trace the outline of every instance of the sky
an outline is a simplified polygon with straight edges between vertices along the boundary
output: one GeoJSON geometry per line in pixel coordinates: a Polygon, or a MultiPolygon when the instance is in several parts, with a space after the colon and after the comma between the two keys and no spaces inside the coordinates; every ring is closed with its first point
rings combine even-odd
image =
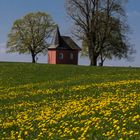
{"type": "MultiPolygon", "coordinates": [[[[0,0],[0,61],[22,62],[31,62],[31,56],[29,55],[24,55],[12,54],[8,54],[4,51],[6,51],[6,47],[7,37],[9,32],[12,27],[14,21],[22,17],[28,13],[30,12],[34,12],[41,11],[46,12],[51,15],[51,16],[55,22],[59,25],[60,31],[62,35],[70,35],[71,23],[69,20],[68,16],[66,14],[65,8],[64,6],[65,0],[0,0]]],[[[136,54],[134,54],[134,60],[130,62],[126,60],[117,60],[115,59],[110,61],[106,61],[105,64],[107,66],[128,66],[139,67],[140,65],[140,36],[139,38],[140,30],[140,0],[129,0],[129,1],[125,8],[126,10],[128,22],[132,32],[129,36],[130,42],[133,44],[136,51],[136,54]]],[[[79,55],[79,65],[89,65],[89,61],[88,58],[81,58],[79,55]]],[[[40,63],[47,63],[47,56],[40,55],[38,61],[40,63]]]]}

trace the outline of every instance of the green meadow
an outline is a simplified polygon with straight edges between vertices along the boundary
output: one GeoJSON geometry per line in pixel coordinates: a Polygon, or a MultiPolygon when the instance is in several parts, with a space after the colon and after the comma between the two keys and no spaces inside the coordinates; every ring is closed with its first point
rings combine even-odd
{"type": "Polygon", "coordinates": [[[33,64],[29,63],[7,63],[1,62],[0,65],[0,139],[7,140],[7,139],[12,140],[109,140],[139,140],[140,138],[140,68],[126,67],[94,67],[84,66],[62,65],[33,64]]]}

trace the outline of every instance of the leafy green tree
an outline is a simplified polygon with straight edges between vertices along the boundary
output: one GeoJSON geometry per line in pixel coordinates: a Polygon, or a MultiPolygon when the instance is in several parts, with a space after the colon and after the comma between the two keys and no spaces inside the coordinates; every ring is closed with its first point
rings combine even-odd
{"type": "Polygon", "coordinates": [[[42,52],[45,53],[47,49],[48,45],[48,40],[51,34],[51,33],[55,26],[55,24],[50,16],[50,15],[47,14],[43,12],[37,12],[35,13],[30,13],[26,15],[22,18],[17,20],[14,22],[11,30],[8,36],[7,47],[7,52],[10,53],[17,52],[20,54],[31,54],[32,58],[32,63],[34,63],[36,62],[35,58],[36,59],[37,54],[42,53],[42,52]]]}

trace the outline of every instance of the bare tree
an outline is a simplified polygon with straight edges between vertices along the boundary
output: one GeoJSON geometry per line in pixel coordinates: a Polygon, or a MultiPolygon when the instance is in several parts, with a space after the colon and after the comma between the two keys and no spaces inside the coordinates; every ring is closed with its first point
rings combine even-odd
{"type": "MultiPolygon", "coordinates": [[[[87,43],[87,47],[88,53],[90,60],[90,65],[95,66],[97,65],[97,62],[98,58],[103,51],[108,45],[113,46],[109,40],[110,37],[115,30],[116,26],[120,28],[119,31],[121,31],[120,34],[121,38],[125,43],[126,38],[125,36],[128,30],[124,8],[124,3],[125,5],[126,0],[66,0],[66,6],[67,14],[71,17],[74,22],[76,28],[75,29],[75,35],[81,39],[83,40],[85,39],[87,43]]],[[[117,47],[119,46],[114,46],[117,47]]]]}

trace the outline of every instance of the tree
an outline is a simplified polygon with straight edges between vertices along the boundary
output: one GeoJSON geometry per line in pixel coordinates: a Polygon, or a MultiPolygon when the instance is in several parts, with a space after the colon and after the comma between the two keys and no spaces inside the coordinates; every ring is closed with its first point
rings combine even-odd
{"type": "Polygon", "coordinates": [[[37,54],[44,52],[45,52],[48,46],[48,42],[47,40],[50,36],[51,33],[55,26],[55,24],[52,19],[49,15],[43,12],[38,12],[36,13],[30,13],[24,16],[23,18],[19,19],[14,22],[11,30],[8,36],[7,49],[8,49],[7,52],[9,53],[13,52],[17,52],[20,54],[31,54],[32,58],[32,63],[34,63],[36,62],[35,58],[36,59],[37,54]]]}
{"type": "MultiPolygon", "coordinates": [[[[129,29],[125,24],[125,28],[123,24],[117,23],[119,22],[116,18],[112,18],[112,23],[114,24],[110,25],[110,28],[112,28],[109,34],[108,33],[108,37],[102,45],[103,45],[99,55],[98,60],[100,60],[99,66],[103,66],[104,61],[107,59],[112,59],[113,57],[116,58],[120,59],[123,58],[130,59],[130,57],[134,52],[135,54],[135,50],[132,47],[127,40],[127,37],[126,32],[130,30],[129,29]]],[[[83,43],[82,55],[88,56],[87,45],[88,47],[87,40],[84,40],[83,43]]],[[[99,34],[99,37],[102,38],[102,34],[99,34]]],[[[104,17],[102,16],[102,20],[104,17]]],[[[99,29],[103,30],[101,28],[99,29]]],[[[102,15],[103,15],[104,14],[100,14],[102,15]]],[[[99,26],[101,27],[103,26],[99,26]]]]}
{"type": "MultiPolygon", "coordinates": [[[[100,66],[103,66],[104,61],[107,59],[112,59],[114,57],[119,59],[124,58],[130,60],[130,56],[134,53],[135,53],[135,50],[134,50],[132,45],[129,43],[127,33],[129,33],[129,28],[126,22],[122,23],[121,24],[121,20],[115,17],[110,17],[110,23],[111,21],[110,27],[108,27],[110,31],[107,38],[102,45],[102,49],[99,56],[101,60],[100,66]]],[[[103,34],[99,35],[102,36],[102,35],[103,34]]]]}
{"type": "Polygon", "coordinates": [[[107,49],[109,45],[109,47],[117,49],[118,45],[114,45],[118,43],[118,41],[115,41],[117,37],[117,36],[113,35],[113,32],[117,33],[118,32],[122,42],[127,44],[124,44],[128,50],[129,46],[127,46],[128,43],[126,42],[127,38],[126,36],[128,29],[124,8],[123,7],[126,0],[67,0],[66,5],[66,9],[68,14],[73,20],[76,27],[75,30],[75,35],[80,38],[78,39],[86,40],[87,47],[86,51],[88,51],[88,54],[90,59],[91,65],[92,65],[96,66],[97,64],[98,57],[102,55],[104,51],[109,49],[107,49]],[[120,31],[116,31],[117,28],[120,31]],[[110,36],[111,37],[111,41],[110,38],[110,36]]]}

